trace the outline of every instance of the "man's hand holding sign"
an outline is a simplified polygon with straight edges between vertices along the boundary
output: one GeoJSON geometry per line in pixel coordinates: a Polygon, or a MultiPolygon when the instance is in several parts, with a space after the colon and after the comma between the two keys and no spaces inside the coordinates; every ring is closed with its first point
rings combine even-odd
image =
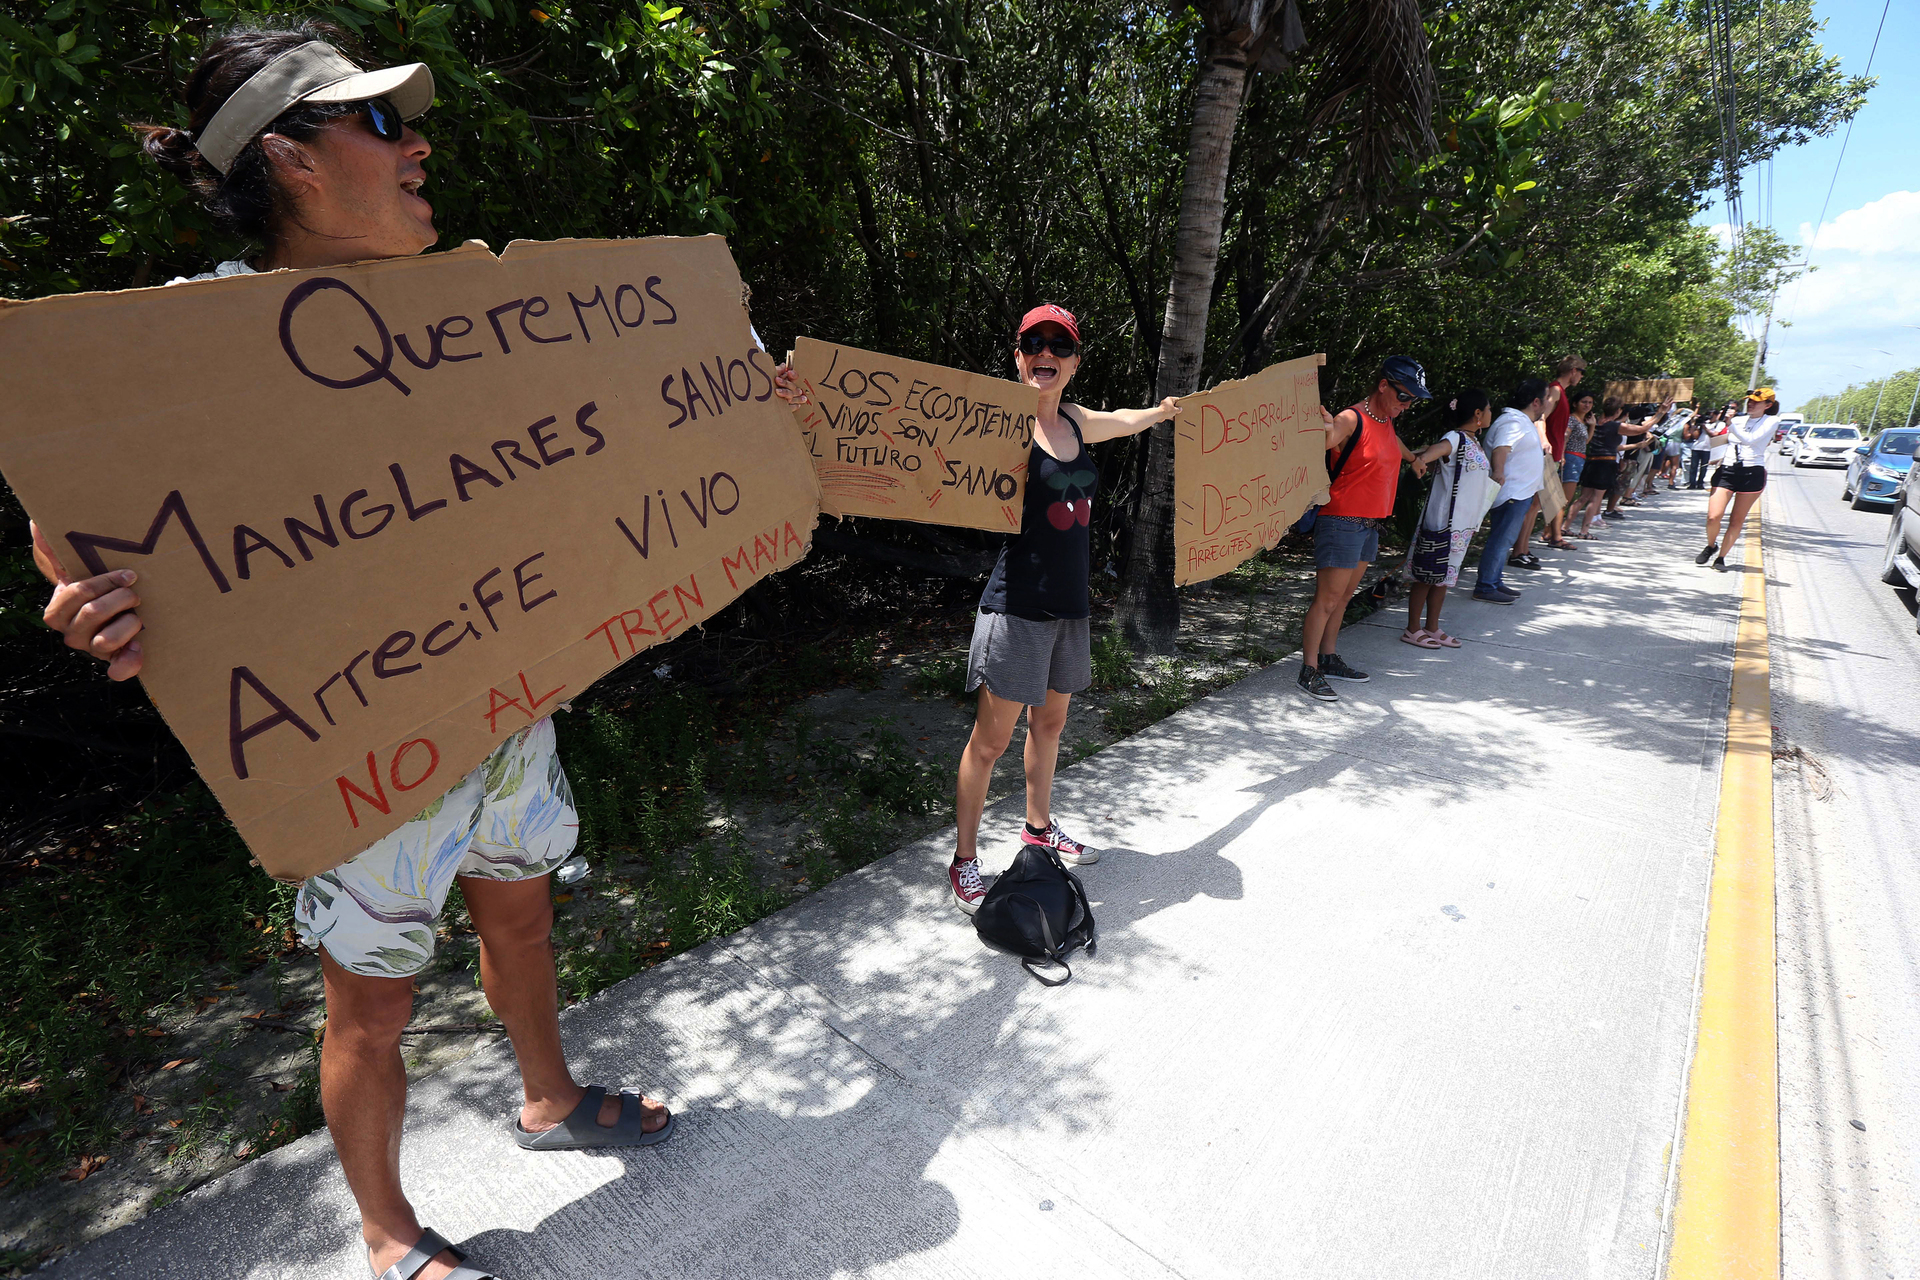
{"type": "MultiPolygon", "coordinates": [[[[142,634],[147,687],[263,866],[296,879],[344,862],[451,785],[501,743],[626,658],[697,623],[806,551],[817,503],[811,470],[772,386],[774,362],[750,342],[732,258],[718,239],[516,244],[498,259],[478,245],[444,255],[6,305],[0,315],[17,413],[0,426],[0,464],[36,518],[44,549],[69,579],[137,573],[142,634]],[[221,377],[180,356],[179,333],[220,354],[221,377]],[[114,350],[114,378],[87,377],[81,363],[105,341],[114,350]]],[[[117,580],[61,586],[49,616],[114,608],[117,580]]],[[[102,634],[103,652],[127,638],[102,634]]]]}

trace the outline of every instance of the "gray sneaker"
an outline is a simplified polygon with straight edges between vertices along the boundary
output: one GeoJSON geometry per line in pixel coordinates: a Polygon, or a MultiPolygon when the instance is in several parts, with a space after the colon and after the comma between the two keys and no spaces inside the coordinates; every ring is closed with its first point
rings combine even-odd
{"type": "Polygon", "coordinates": [[[1302,691],[1312,698],[1323,701],[1335,701],[1339,698],[1320,670],[1303,664],[1298,677],[1298,684],[1302,691]]]}
{"type": "Polygon", "coordinates": [[[1368,674],[1351,667],[1336,652],[1320,655],[1319,670],[1327,678],[1353,682],[1367,682],[1371,679],[1368,674]]]}

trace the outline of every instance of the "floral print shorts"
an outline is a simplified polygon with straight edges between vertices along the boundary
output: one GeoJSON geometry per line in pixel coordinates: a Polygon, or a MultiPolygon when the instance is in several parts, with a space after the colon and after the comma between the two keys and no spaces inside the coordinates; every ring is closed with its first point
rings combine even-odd
{"type": "Polygon", "coordinates": [[[577,840],[578,817],[555,747],[555,729],[547,718],[517,732],[465,778],[413,819],[339,867],[305,880],[298,893],[294,921],[302,939],[353,973],[378,977],[409,977],[421,971],[433,956],[436,922],[456,876],[508,881],[543,876],[569,857],[577,840]]]}

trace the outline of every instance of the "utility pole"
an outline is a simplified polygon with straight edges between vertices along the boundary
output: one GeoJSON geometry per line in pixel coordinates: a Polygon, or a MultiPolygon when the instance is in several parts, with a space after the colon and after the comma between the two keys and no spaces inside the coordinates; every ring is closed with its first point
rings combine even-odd
{"type": "Polygon", "coordinates": [[[1804,267],[1808,264],[1804,262],[1783,264],[1775,269],[1776,283],[1770,294],[1768,306],[1763,323],[1762,331],[1757,344],[1748,382],[1748,389],[1757,387],[1761,368],[1765,358],[1772,314],[1778,291],[1778,271],[1799,267],[1804,267]]]}

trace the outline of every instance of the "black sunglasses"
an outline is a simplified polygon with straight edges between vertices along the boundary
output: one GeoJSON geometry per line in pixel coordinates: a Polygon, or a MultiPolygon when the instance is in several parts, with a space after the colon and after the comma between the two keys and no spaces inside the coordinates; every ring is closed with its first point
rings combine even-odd
{"type": "Polygon", "coordinates": [[[1065,358],[1077,355],[1079,346],[1070,337],[1058,336],[1047,338],[1033,332],[1020,334],[1018,341],[1019,349],[1029,356],[1039,355],[1042,351],[1048,351],[1057,358],[1065,358]]]}
{"type": "Polygon", "coordinates": [[[373,98],[358,104],[369,122],[373,132],[378,138],[391,143],[400,141],[403,135],[404,123],[396,108],[385,98],[373,98]]]}
{"type": "Polygon", "coordinates": [[[1394,390],[1397,401],[1402,404],[1407,404],[1412,402],[1415,397],[1395,385],[1394,390]]]}

